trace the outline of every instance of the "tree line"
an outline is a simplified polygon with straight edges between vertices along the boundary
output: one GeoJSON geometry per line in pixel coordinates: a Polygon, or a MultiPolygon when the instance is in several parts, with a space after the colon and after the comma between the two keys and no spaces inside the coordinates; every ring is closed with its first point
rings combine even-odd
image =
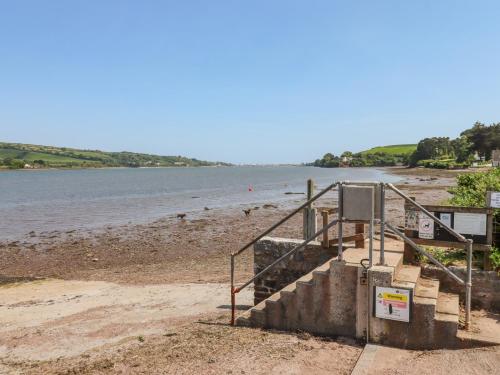
{"type": "Polygon", "coordinates": [[[338,156],[328,153],[321,158],[307,165],[322,167],[339,167],[343,166],[358,167],[406,165],[412,167],[420,166],[432,168],[465,168],[469,166],[475,161],[479,163],[485,163],[491,160],[493,150],[500,149],[500,122],[487,125],[477,121],[471,128],[464,131],[455,140],[448,137],[436,137],[426,138],[419,141],[414,151],[390,152],[354,153],[347,151],[338,156]]]}

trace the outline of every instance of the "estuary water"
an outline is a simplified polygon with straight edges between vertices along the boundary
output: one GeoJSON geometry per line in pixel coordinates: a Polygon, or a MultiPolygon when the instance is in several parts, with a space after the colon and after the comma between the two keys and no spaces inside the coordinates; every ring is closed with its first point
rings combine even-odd
{"type": "Polygon", "coordinates": [[[18,239],[33,231],[37,233],[57,231],[98,229],[108,225],[116,225],[128,223],[143,223],[181,212],[202,212],[204,208],[249,207],[253,204],[270,203],[291,203],[306,196],[285,194],[287,192],[305,192],[307,178],[313,178],[318,189],[338,180],[355,180],[393,182],[401,179],[382,170],[371,168],[341,168],[329,169],[295,166],[259,166],[253,167],[188,168],[130,168],[74,170],[28,170],[0,172],[0,239],[18,239]]]}

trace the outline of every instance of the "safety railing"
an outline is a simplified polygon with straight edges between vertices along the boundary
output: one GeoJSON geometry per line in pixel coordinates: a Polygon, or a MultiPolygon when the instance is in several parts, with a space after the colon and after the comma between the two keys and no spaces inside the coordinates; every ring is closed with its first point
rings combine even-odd
{"type": "Polygon", "coordinates": [[[461,285],[465,286],[465,310],[466,314],[465,321],[465,328],[469,330],[471,319],[471,299],[472,277],[472,246],[473,242],[471,239],[467,239],[462,235],[447,225],[422,206],[409,197],[390,183],[385,185],[401,197],[407,202],[416,207],[422,212],[446,230],[460,242],[467,251],[467,262],[466,279],[464,280],[450,270],[430,254],[419,246],[407,236],[394,226],[386,222],[385,225],[407,243],[420,254],[426,257],[434,264],[444,271],[454,280],[461,285]]]}
{"type": "Polygon", "coordinates": [[[308,238],[301,244],[279,259],[241,286],[239,287],[235,287],[235,258],[241,254],[260,240],[279,227],[305,208],[311,206],[311,204],[328,192],[334,189],[337,183],[333,183],[316,194],[275,224],[263,232],[237,251],[232,253],[231,254],[231,306],[232,304],[231,313],[231,324],[234,325],[235,317],[236,294],[250,284],[264,273],[270,270],[276,264],[290,256],[295,252],[301,249],[335,224],[330,223],[312,236],[308,238]]]}
{"type": "MultiPolygon", "coordinates": [[[[465,285],[465,303],[466,317],[465,326],[467,330],[470,326],[471,309],[472,265],[472,240],[466,238],[447,225],[422,206],[406,195],[390,183],[358,182],[343,181],[331,184],[265,231],[237,251],[231,254],[231,324],[234,325],[235,319],[236,294],[281,262],[303,248],[334,225],[338,224],[339,228],[338,251],[338,259],[342,261],[342,240],[343,206],[342,197],[344,185],[367,185],[380,187],[380,219],[376,221],[380,224],[381,233],[379,258],[379,264],[384,264],[384,232],[386,227],[401,238],[420,254],[426,257],[434,264],[443,270],[454,280],[461,285],[465,285]],[[315,233],[307,238],[300,244],[276,260],[239,287],[235,287],[235,258],[257,242],[287,221],[296,214],[310,205],[319,198],[335,187],[338,186],[339,198],[339,218],[330,222],[315,233]],[[413,205],[446,230],[460,242],[467,251],[467,271],[465,281],[455,274],[430,254],[419,246],[397,228],[386,221],[384,212],[385,206],[385,190],[386,186],[406,201],[413,205]]],[[[374,221],[372,216],[370,224],[369,268],[373,263],[372,247],[373,227],[374,221]]]]}

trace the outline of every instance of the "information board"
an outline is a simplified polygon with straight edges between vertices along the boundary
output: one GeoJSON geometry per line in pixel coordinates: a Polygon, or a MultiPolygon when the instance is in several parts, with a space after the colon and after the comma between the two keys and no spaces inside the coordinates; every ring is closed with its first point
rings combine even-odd
{"type": "Polygon", "coordinates": [[[413,298],[412,289],[385,287],[374,286],[374,314],[377,318],[393,320],[405,322],[410,322],[413,298]]]}
{"type": "Polygon", "coordinates": [[[486,228],[487,216],[486,214],[466,213],[455,213],[454,218],[454,229],[461,234],[479,235],[486,236],[486,228]]]}
{"type": "MultiPolygon", "coordinates": [[[[491,222],[492,208],[477,208],[445,206],[433,206],[429,205],[424,207],[436,216],[446,226],[453,229],[467,238],[473,240],[476,250],[484,250],[477,247],[481,245],[491,246],[491,235],[492,227],[491,222]]],[[[418,240],[416,244],[428,244],[422,241],[428,241],[429,246],[435,245],[451,246],[451,243],[458,242],[457,238],[444,227],[434,221],[421,211],[417,210],[408,204],[405,208],[405,234],[410,238],[418,240]]]]}

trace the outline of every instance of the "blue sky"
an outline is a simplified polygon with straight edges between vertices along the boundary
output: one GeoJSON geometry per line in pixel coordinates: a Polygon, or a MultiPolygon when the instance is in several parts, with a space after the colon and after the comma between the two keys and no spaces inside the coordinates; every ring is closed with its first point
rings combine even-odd
{"type": "Polygon", "coordinates": [[[500,121],[500,1],[257,1],[127,1],[123,0],[47,1],[0,0],[0,140],[116,151],[124,150],[171,155],[181,154],[202,159],[249,163],[309,162],[328,152],[357,151],[383,144],[413,143],[427,136],[455,136],[478,120],[487,123],[500,121]]]}

